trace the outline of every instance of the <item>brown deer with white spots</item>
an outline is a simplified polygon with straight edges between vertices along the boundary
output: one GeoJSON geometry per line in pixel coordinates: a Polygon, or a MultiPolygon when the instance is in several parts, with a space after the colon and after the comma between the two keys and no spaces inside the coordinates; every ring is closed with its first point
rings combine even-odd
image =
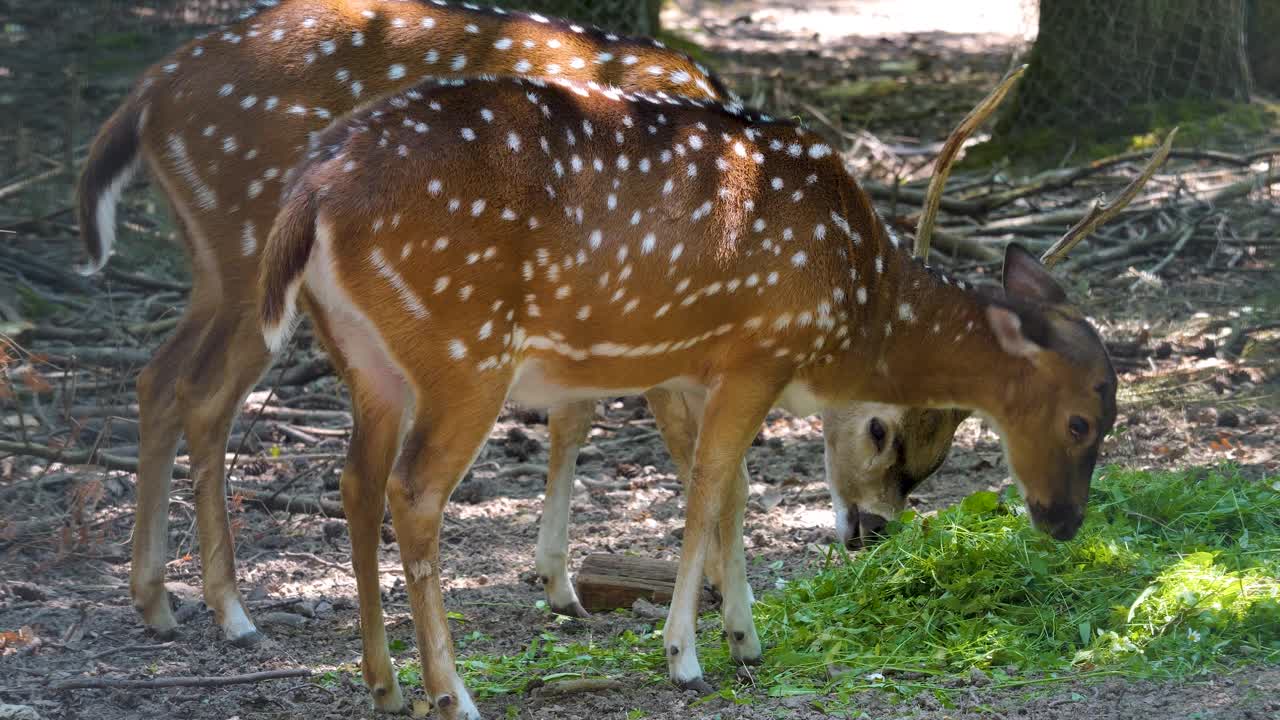
{"type": "MultiPolygon", "coordinates": [[[[236,589],[233,543],[225,508],[224,455],[230,425],[243,399],[271,362],[253,317],[252,282],[287,173],[304,154],[314,134],[358,105],[409,87],[425,74],[444,76],[480,73],[558,76],[668,96],[734,101],[721,83],[691,60],[650,40],[630,39],[544,17],[440,2],[358,0],[265,2],[236,23],[189,43],[150,69],[98,135],[80,180],[79,224],[90,259],[86,272],[99,270],[113,252],[116,203],[143,164],[167,196],[192,263],[193,289],[183,318],[138,379],[141,418],[137,518],[134,534],[131,594],[148,627],[163,638],[177,628],[164,586],[169,482],[179,438],[185,432],[193,469],[205,599],[228,640],[246,645],[260,637],[236,589]]],[[[936,423],[916,423],[904,408],[863,406],[827,415],[828,468],[841,540],[856,542],[902,507],[907,490],[937,468],[950,445],[950,430],[936,423]]],[[[376,571],[377,528],[385,504],[380,498],[395,439],[395,422],[381,417],[358,417],[341,483],[365,621],[379,613],[376,571]]],[[[565,490],[591,409],[590,403],[557,409],[552,420],[552,479],[536,562],[553,606],[566,612],[581,612],[568,579],[566,554],[568,495],[565,490]]],[[[689,468],[696,427],[688,397],[656,387],[646,394],[679,468],[689,468]]],[[[427,103],[405,128],[424,136],[448,114],[427,103]]],[[[390,659],[365,658],[366,677],[390,677],[390,659]]],[[[398,692],[378,696],[379,707],[398,707],[398,692]]],[[[448,289],[462,299],[475,287],[458,282],[448,289]]],[[[324,325],[315,328],[323,346],[332,347],[324,325]]],[[[393,215],[385,221],[394,228],[402,219],[393,215]]]]}
{"type": "MultiPolygon", "coordinates": [[[[426,76],[492,73],[556,75],[650,92],[729,100],[725,87],[690,59],[651,40],[627,38],[540,16],[438,2],[360,0],[265,2],[235,23],[191,42],[151,67],[97,136],[79,184],[79,224],[90,259],[86,272],[97,271],[113,253],[115,208],[124,188],[144,163],[168,197],[193,267],[193,290],[182,320],[139,377],[142,440],[130,591],[148,627],[165,637],[177,627],[164,589],[168,498],[173,461],[181,433],[187,435],[193,471],[205,597],[227,639],[245,645],[260,637],[236,589],[232,539],[225,509],[224,456],[230,425],[243,400],[271,362],[254,318],[253,280],[288,170],[302,158],[314,133],[357,106],[410,86],[426,76]]],[[[360,585],[361,606],[375,608],[379,601],[376,575],[378,528],[385,504],[381,497],[395,431],[377,418],[360,418],[354,432],[342,483],[357,575],[373,580],[360,585]]],[[[422,135],[448,114],[427,104],[408,130],[422,135]]],[[[390,674],[390,659],[372,661],[381,677],[390,674]]],[[[316,328],[322,344],[332,345],[322,324],[316,328]]],[[[383,706],[399,707],[400,697],[383,698],[383,706]]],[[[450,291],[461,294],[471,290],[460,282],[450,291]]]]}
{"type": "Polygon", "coordinates": [[[697,399],[698,429],[688,481],[688,507],[678,579],[664,632],[671,680],[706,690],[694,644],[698,595],[709,549],[718,542],[724,625],[733,658],[755,663],[762,651],[752,619],[741,539],[746,487],[739,480],[743,457],[769,409],[780,404],[805,414],[862,402],[978,410],[999,430],[1034,524],[1060,541],[1074,537],[1083,519],[1097,453],[1115,418],[1116,377],[1101,339],[1039,262],[1016,244],[1006,250],[1002,287],[972,287],[927,267],[896,241],[830,148],[811,132],[743,110],[556,81],[482,79],[425,85],[360,110],[326,130],[288,189],[264,250],[259,317],[268,345],[277,352],[287,341],[303,296],[342,358],[360,417],[389,417],[399,432],[386,438],[395,458],[386,490],[401,549],[427,693],[446,718],[479,716],[455,668],[440,583],[439,533],[446,502],[486,439],[505,400],[543,408],[663,387],[697,399]],[[428,132],[416,133],[413,123],[435,104],[444,110],[428,132]],[[464,299],[450,290],[461,284],[474,288],[464,299]]]}

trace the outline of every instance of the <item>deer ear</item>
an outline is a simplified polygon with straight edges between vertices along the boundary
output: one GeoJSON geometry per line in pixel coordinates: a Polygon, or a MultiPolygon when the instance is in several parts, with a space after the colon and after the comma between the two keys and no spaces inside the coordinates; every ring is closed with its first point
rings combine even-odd
{"type": "Polygon", "coordinates": [[[1008,295],[1053,304],[1061,304],[1067,301],[1066,293],[1037,259],[1020,244],[1010,243],[1006,248],[1003,270],[1003,287],[1008,295]]]}
{"type": "Polygon", "coordinates": [[[1011,355],[1030,359],[1035,357],[1043,350],[1042,346],[1030,339],[1024,331],[1021,318],[1013,310],[995,305],[986,307],[986,315],[994,336],[1002,348],[1011,355]]]}

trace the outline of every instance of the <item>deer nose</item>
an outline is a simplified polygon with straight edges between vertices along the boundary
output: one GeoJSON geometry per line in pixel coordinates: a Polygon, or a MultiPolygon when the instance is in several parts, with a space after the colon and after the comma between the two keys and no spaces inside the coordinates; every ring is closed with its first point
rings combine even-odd
{"type": "Polygon", "coordinates": [[[883,538],[885,534],[885,529],[887,525],[887,519],[879,515],[870,513],[864,513],[860,512],[858,515],[858,522],[864,542],[869,544],[883,538]]]}
{"type": "Polygon", "coordinates": [[[1084,507],[1065,503],[1051,503],[1047,506],[1032,503],[1030,507],[1033,525],[1058,541],[1067,541],[1073,539],[1082,525],[1084,518],[1084,507]]]}

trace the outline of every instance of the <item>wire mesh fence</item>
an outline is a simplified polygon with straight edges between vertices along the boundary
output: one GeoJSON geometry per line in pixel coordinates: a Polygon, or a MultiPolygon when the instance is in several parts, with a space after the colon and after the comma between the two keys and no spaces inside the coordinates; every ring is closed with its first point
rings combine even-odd
{"type": "Polygon", "coordinates": [[[1016,60],[1030,65],[1001,118],[1002,131],[1047,127],[1105,132],[1150,123],[1163,113],[1176,115],[1192,104],[1218,101],[1247,102],[1250,86],[1245,37],[1248,0],[1023,0],[1024,17],[1036,26],[1032,40],[1016,60]]]}

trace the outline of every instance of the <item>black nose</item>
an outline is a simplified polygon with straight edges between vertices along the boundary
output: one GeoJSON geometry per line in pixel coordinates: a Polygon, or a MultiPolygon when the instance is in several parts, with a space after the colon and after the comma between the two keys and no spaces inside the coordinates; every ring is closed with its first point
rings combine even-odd
{"type": "Polygon", "coordinates": [[[1066,503],[1053,503],[1047,506],[1035,504],[1030,505],[1031,514],[1035,527],[1045,532],[1057,541],[1065,541],[1073,539],[1082,525],[1084,518],[1084,507],[1066,503]]]}
{"type": "Polygon", "coordinates": [[[859,512],[858,518],[862,536],[869,541],[883,538],[887,524],[887,519],[875,514],[859,512]]]}
{"type": "Polygon", "coordinates": [[[1050,534],[1055,540],[1062,541],[1068,541],[1074,538],[1077,532],[1078,528],[1076,528],[1065,526],[1060,526],[1050,530],[1050,534]]]}
{"type": "Polygon", "coordinates": [[[876,514],[861,512],[857,505],[851,505],[848,511],[849,524],[849,537],[845,539],[846,549],[857,550],[883,539],[887,523],[886,519],[876,514]]]}

